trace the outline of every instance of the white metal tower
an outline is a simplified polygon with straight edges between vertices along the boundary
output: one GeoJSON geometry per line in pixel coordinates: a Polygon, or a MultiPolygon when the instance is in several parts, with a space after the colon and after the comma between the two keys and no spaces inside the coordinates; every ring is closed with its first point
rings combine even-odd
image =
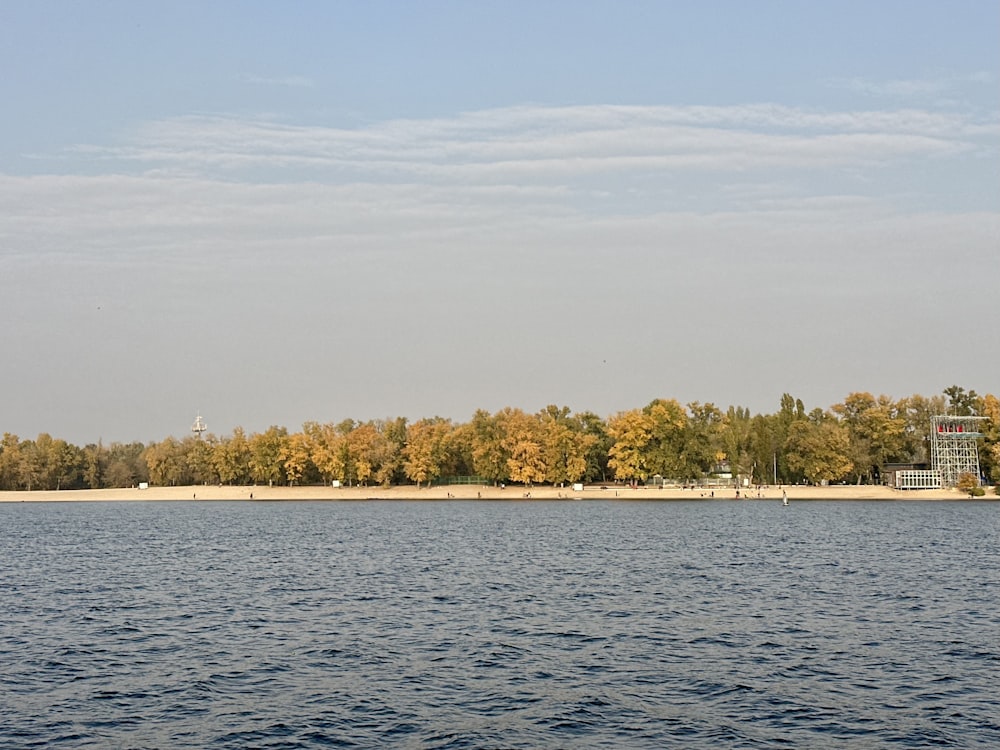
{"type": "Polygon", "coordinates": [[[944,415],[931,417],[931,468],[940,471],[942,487],[955,487],[961,475],[967,473],[975,477],[978,486],[980,479],[980,467],[977,440],[984,436],[979,430],[979,425],[986,417],[944,415]]]}
{"type": "Polygon", "coordinates": [[[191,429],[194,434],[200,439],[201,435],[207,430],[207,427],[201,416],[199,411],[196,417],[196,419],[191,429]]]}

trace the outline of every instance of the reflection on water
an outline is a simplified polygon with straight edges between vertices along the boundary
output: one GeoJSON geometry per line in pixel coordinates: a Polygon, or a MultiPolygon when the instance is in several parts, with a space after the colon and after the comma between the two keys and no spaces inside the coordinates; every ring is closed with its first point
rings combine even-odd
{"type": "Polygon", "coordinates": [[[1000,667],[1000,563],[997,506],[989,503],[798,503],[786,509],[778,502],[469,502],[25,504],[0,506],[0,747],[399,747],[403,748],[598,747],[1000,747],[1000,711],[995,691],[1000,667]]]}

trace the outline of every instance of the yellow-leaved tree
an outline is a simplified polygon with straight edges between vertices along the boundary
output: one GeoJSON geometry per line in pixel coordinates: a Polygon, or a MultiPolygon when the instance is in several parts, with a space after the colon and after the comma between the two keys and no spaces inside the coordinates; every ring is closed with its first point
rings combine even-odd
{"type": "Polygon", "coordinates": [[[616,479],[624,481],[644,481],[649,475],[645,459],[645,455],[652,431],[652,417],[639,408],[617,413],[608,420],[608,435],[613,442],[609,451],[608,466],[614,473],[616,479]]]}

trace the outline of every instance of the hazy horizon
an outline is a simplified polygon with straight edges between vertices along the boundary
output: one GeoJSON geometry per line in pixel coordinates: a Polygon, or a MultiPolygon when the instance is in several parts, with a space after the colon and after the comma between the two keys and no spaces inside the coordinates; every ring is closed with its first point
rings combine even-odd
{"type": "Polygon", "coordinates": [[[1000,391],[997,290],[1000,273],[1000,5],[991,2],[701,3],[634,2],[274,4],[259,2],[111,3],[7,3],[0,7],[0,102],[0,290],[3,300],[0,429],[28,438],[44,431],[78,444],[184,436],[199,410],[214,433],[339,420],[442,416],[466,422],[477,408],[537,410],[552,403],[605,416],[667,397],[774,413],[783,392],[824,409],[854,392],[933,396],[954,384],[983,393],[1000,391]]]}

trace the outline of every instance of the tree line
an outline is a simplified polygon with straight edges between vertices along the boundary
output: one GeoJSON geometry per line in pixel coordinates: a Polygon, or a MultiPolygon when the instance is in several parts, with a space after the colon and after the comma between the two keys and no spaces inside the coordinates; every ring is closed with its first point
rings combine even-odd
{"type": "Polygon", "coordinates": [[[673,399],[656,399],[645,406],[602,418],[591,412],[574,413],[567,407],[549,406],[534,414],[508,407],[492,414],[480,409],[465,424],[437,417],[410,422],[404,418],[329,423],[307,422],[295,433],[277,425],[251,435],[238,426],[228,435],[169,437],[157,442],[74,445],[44,433],[25,441],[7,431],[0,442],[0,490],[37,490],[132,487],[144,481],[154,485],[250,484],[297,485],[339,482],[345,485],[429,484],[468,476],[485,483],[544,484],[644,482],[657,477],[688,485],[719,475],[748,478],[753,485],[836,482],[879,483],[881,467],[889,463],[927,463],[931,416],[945,414],[986,416],[980,454],[984,475],[995,484],[1000,480],[1000,401],[954,385],[933,398],[916,395],[899,399],[857,391],[828,409],[806,409],[801,400],[784,393],[774,414],[756,414],[736,405],[723,410],[710,403],[681,404],[673,399]]]}

